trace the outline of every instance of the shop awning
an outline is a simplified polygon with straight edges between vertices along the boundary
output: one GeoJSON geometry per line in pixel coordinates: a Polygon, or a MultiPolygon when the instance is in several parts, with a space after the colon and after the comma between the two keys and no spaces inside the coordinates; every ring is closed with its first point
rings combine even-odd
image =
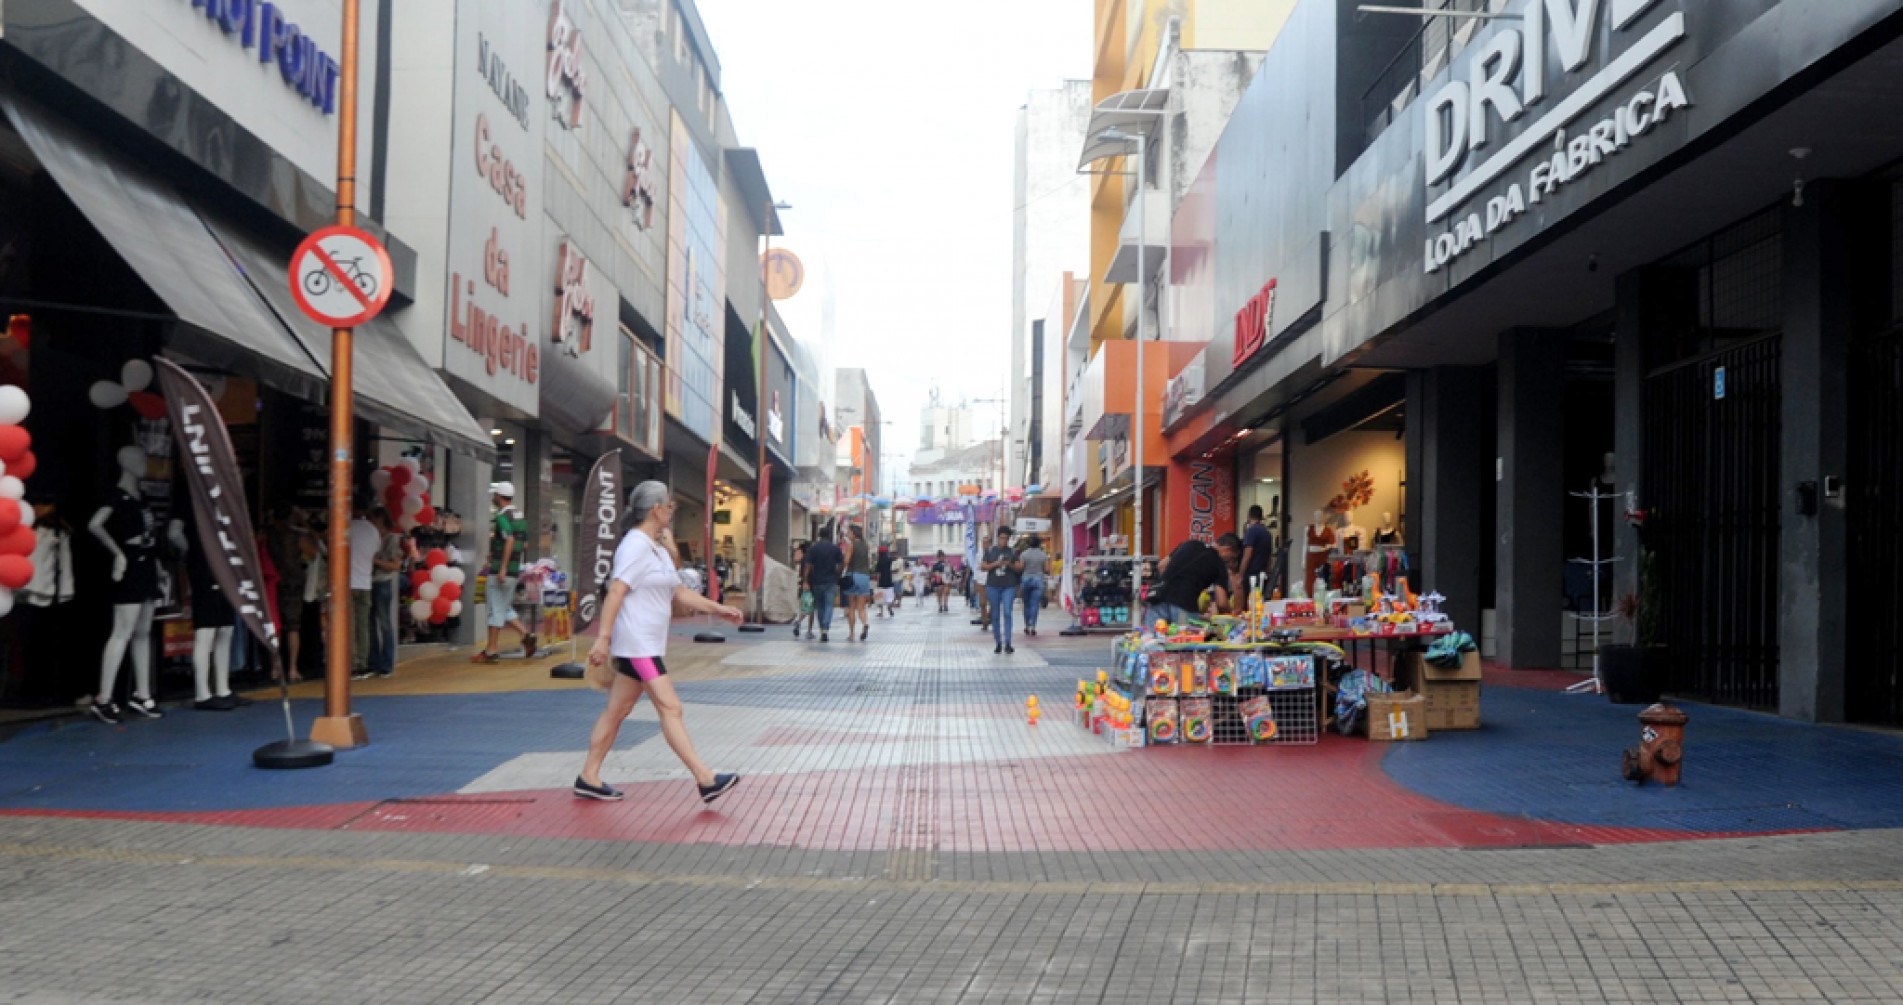
{"type": "MultiPolygon", "coordinates": [[[[493,441],[386,314],[354,330],[352,380],[356,411],[363,417],[400,434],[462,453],[491,464],[495,461],[493,441]]],[[[331,368],[331,331],[312,321],[299,310],[287,284],[289,247],[275,253],[243,229],[205,211],[205,225],[251,287],[327,376],[331,368]]]]}
{"type": "Polygon", "coordinates": [[[316,361],[273,319],[255,293],[228,267],[226,257],[199,217],[175,189],[35,105],[10,95],[0,95],[0,104],[23,139],[65,193],[151,289],[180,319],[172,343],[180,352],[205,365],[253,375],[267,384],[307,400],[321,401],[327,381],[316,361]]]}

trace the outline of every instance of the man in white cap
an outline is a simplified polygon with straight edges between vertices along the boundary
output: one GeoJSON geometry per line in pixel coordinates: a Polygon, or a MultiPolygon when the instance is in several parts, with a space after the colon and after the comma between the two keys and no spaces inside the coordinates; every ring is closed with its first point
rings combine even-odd
{"type": "Polygon", "coordinates": [[[500,661],[496,652],[503,627],[512,627],[522,634],[522,646],[525,658],[532,658],[535,652],[535,636],[525,629],[515,611],[513,598],[522,563],[521,553],[527,542],[527,524],[512,506],[515,490],[512,482],[500,481],[491,484],[492,502],[495,508],[491,534],[488,567],[490,574],[486,595],[488,619],[487,647],[471,658],[474,663],[494,663],[500,661]]]}

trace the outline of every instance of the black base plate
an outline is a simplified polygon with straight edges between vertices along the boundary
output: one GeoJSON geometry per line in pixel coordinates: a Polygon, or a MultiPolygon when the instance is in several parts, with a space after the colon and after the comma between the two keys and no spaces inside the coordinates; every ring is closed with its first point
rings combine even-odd
{"type": "Polygon", "coordinates": [[[558,679],[583,679],[586,675],[586,667],[578,663],[568,662],[555,665],[550,671],[550,677],[558,679]]]}
{"type": "Polygon", "coordinates": [[[334,761],[335,751],[330,745],[308,740],[286,740],[271,743],[256,749],[253,754],[254,763],[257,767],[271,769],[284,769],[305,768],[329,765],[334,761]]]}

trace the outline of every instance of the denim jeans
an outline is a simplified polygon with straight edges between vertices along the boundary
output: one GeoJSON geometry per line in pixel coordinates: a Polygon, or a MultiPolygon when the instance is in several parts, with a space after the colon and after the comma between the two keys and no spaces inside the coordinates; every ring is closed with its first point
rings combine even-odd
{"type": "Polygon", "coordinates": [[[811,589],[813,597],[814,608],[821,632],[828,632],[831,624],[838,594],[838,584],[824,584],[826,585],[814,584],[811,589]]]}
{"type": "Polygon", "coordinates": [[[1187,610],[1168,603],[1158,602],[1151,604],[1148,610],[1149,622],[1153,623],[1157,620],[1163,620],[1173,625],[1182,624],[1198,616],[1196,612],[1187,610]]]}
{"type": "Polygon", "coordinates": [[[1037,626],[1044,590],[1044,585],[1041,578],[1026,579],[1019,587],[1019,592],[1023,600],[1024,609],[1023,622],[1026,629],[1033,629],[1037,626]]]}
{"type": "Polygon", "coordinates": [[[986,589],[991,609],[994,640],[997,646],[1008,647],[1012,642],[1012,611],[1015,606],[1018,590],[1018,586],[987,586],[986,589]]]}
{"type": "Polygon", "coordinates": [[[373,581],[370,608],[370,649],[368,659],[368,669],[381,673],[393,673],[397,643],[397,628],[395,620],[396,581],[392,580],[373,581]]]}

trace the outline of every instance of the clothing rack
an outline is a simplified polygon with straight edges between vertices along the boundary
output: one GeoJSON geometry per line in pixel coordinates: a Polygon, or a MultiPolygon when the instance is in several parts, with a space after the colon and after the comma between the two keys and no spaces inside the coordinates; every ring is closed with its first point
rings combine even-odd
{"type": "Polygon", "coordinates": [[[1571,558],[1570,563],[1590,567],[1592,578],[1592,610],[1590,614],[1582,614],[1577,611],[1569,612],[1576,624],[1589,623],[1592,629],[1593,655],[1593,673],[1589,680],[1579,682],[1566,688],[1565,693],[1580,693],[1601,694],[1604,690],[1600,664],[1601,635],[1598,626],[1616,616],[1601,610],[1601,569],[1620,560],[1616,557],[1603,557],[1600,533],[1600,502],[1620,499],[1619,493],[1602,492],[1599,484],[1594,482],[1590,491],[1569,493],[1572,497],[1587,500],[1591,525],[1592,556],[1588,558],[1571,558]]]}

